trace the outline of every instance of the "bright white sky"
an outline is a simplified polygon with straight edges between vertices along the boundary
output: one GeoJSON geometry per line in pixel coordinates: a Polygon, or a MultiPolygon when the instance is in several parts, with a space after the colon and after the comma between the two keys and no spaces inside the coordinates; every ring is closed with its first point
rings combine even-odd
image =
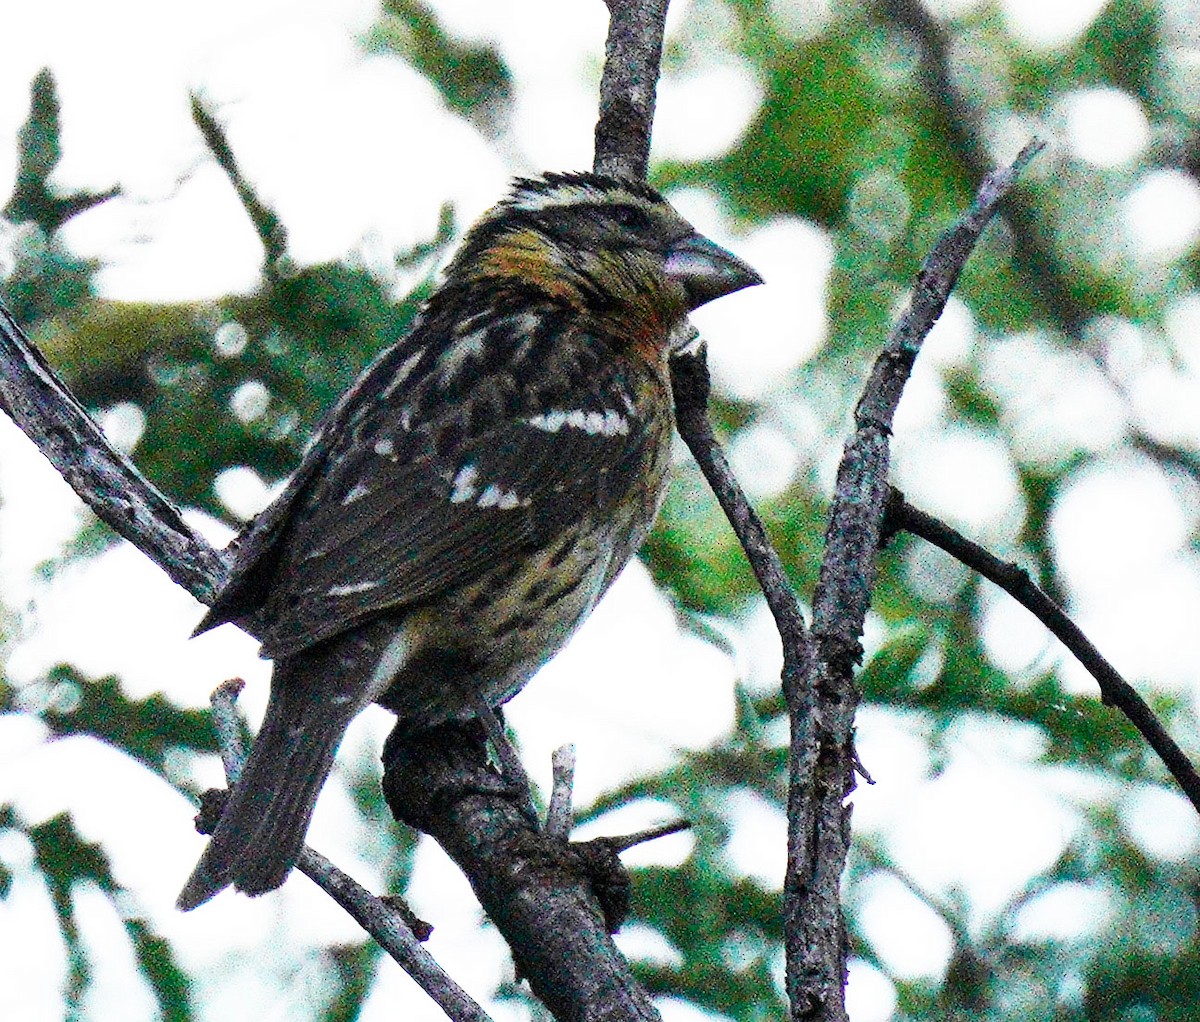
{"type": "MultiPolygon", "coordinates": [[[[115,299],[204,298],[253,287],[259,247],[226,181],[207,158],[188,116],[188,91],[199,89],[220,114],[246,174],[283,216],[296,258],[316,262],[358,251],[379,256],[429,237],[441,203],[452,199],[465,223],[499,196],[512,173],[588,166],[605,13],[599,0],[437,3],[446,22],[462,35],[495,38],[516,73],[518,105],[512,151],[501,152],[448,115],[427,83],[392,59],[362,56],[353,39],[375,18],[370,0],[218,0],[199,6],[148,0],[47,0],[0,6],[0,192],[6,192],[16,158],[10,142],[26,112],[29,81],[43,64],[54,68],[62,93],[65,154],[58,180],[64,188],[122,186],[126,197],[78,219],[68,237],[81,253],[103,260],[102,288],[115,299]]],[[[227,894],[188,916],[174,911],[173,900],[203,843],[190,826],[191,807],[122,757],[90,741],[48,743],[29,720],[0,719],[0,797],[33,823],[69,809],[86,838],[103,841],[139,912],[170,939],[201,983],[204,1018],[300,1019],[323,974],[302,949],[358,934],[301,876],[257,902],[227,894]]],[[[31,568],[60,550],[78,522],[78,503],[12,426],[0,422],[0,588],[25,627],[7,665],[15,680],[31,679],[63,659],[96,676],[115,671],[135,698],[161,690],[183,705],[201,705],[216,682],[236,673],[251,681],[244,705],[258,718],[268,671],[251,642],[229,627],[190,643],[186,638],[202,610],[131,548],[116,549],[50,589],[31,580],[31,568]]],[[[778,644],[761,613],[734,639],[735,659],[680,634],[668,605],[635,564],[570,647],[510,708],[535,780],[548,779],[550,750],[568,740],[579,746],[577,795],[583,804],[615,782],[666,763],[675,749],[703,747],[730,728],[736,680],[760,687],[777,674],[778,644]]],[[[998,743],[985,727],[966,722],[950,766],[931,782],[917,724],[866,712],[859,730],[860,753],[879,783],[857,794],[856,828],[888,839],[914,878],[938,891],[961,886],[985,912],[1058,855],[1076,827],[1077,778],[1036,781],[1023,763],[1037,750],[998,743]],[[987,810],[964,825],[967,803],[987,810]]],[[[820,231],[790,218],[735,237],[711,198],[690,194],[673,197],[702,230],[731,245],[776,284],[724,299],[698,316],[722,384],[749,397],[767,394],[821,342],[830,244],[820,231]]],[[[46,894],[35,884],[19,881],[0,907],[0,1019],[39,1020],[58,1017],[65,965],[46,894]]],[[[715,55],[661,85],[656,151],[693,157],[719,153],[735,141],[760,99],[756,84],[715,55]]],[[[494,931],[482,927],[467,885],[428,843],[419,854],[414,907],[437,925],[431,948],[456,978],[485,1000],[506,962],[494,931]]],[[[924,433],[897,461],[917,485],[965,495],[955,520],[986,522],[1011,492],[1011,468],[972,436],[924,433]]],[[[901,975],[940,975],[949,939],[935,916],[899,887],[873,890],[864,922],[901,975]]],[[[1132,159],[1145,144],[1144,118],[1121,97],[1080,96],[1065,115],[1066,139],[1079,156],[1101,163],[1132,159]]],[[[94,1017],[116,1022],[148,1017],[149,995],[132,989],[117,922],[93,893],[82,916],[97,953],[94,1017]]],[[[777,813],[747,797],[729,853],[737,867],[776,885],[782,874],[784,821],[777,813]]],[[[322,798],[309,842],[369,884],[374,876],[342,788],[334,782],[322,798]]],[[[937,333],[941,347],[905,404],[910,430],[936,429],[940,402],[937,365],[961,357],[975,338],[968,313],[958,305],[937,333]]],[[[1099,3],[1049,4],[1010,0],[1009,23],[1031,45],[1061,45],[1087,26],[1099,3]]],[[[364,1019],[439,1017],[399,971],[387,963],[364,1019]]],[[[1133,793],[1131,817],[1150,811],[1159,829],[1172,824],[1177,855],[1196,851],[1196,827],[1154,793],[1133,793]]],[[[760,449],[736,451],[758,492],[770,492],[787,477],[761,450],[796,459],[780,438],[763,434],[760,449]]],[[[864,967],[852,983],[855,1022],[885,1019],[891,1011],[890,984],[864,967]]],[[[998,602],[997,626],[1026,664],[1048,656],[1041,635],[998,602]]],[[[343,747],[344,760],[376,758],[387,714],[365,713],[343,747]]],[[[1170,528],[1156,531],[1155,565],[1174,558],[1194,522],[1170,522],[1166,496],[1152,503],[1170,528]]],[[[638,850],[629,861],[680,861],[690,844],[681,835],[638,850]]],[[[30,853],[22,839],[0,833],[0,860],[19,865],[30,853]]],[[[614,833],[661,820],[659,809],[609,823],[614,833]]],[[[669,956],[672,949],[633,932],[630,949],[669,956]]],[[[1176,230],[1188,200],[1174,194],[1164,230],[1176,230]]],[[[1058,925],[1084,902],[1078,899],[1032,927],[1058,925]]],[[[666,1003],[668,1019],[689,1018],[688,1008],[666,1003]]],[[[208,762],[204,780],[218,784],[219,768],[208,762]]],[[[673,23],[690,7],[676,0],[673,23]]],[[[490,1004],[499,1019],[514,1009],[490,1004]]]]}

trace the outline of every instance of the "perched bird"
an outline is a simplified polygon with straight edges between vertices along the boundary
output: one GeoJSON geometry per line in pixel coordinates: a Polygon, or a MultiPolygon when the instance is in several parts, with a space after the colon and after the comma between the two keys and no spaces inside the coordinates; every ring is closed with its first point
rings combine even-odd
{"type": "Polygon", "coordinates": [[[228,885],[255,896],[280,885],[297,859],[316,800],[348,722],[374,700],[415,729],[470,716],[508,700],[567,641],[645,538],[663,497],[673,421],[667,364],[672,339],[688,312],[710,300],[761,281],[749,266],[698,233],[652,188],[639,182],[577,172],[523,180],[471,229],[409,334],[377,357],[328,415],[284,493],[240,536],[228,579],[196,633],[230,621],[246,626],[275,664],[266,715],[240,779],[234,784],[209,844],[177,901],[180,909],[193,909],[228,885]]]}

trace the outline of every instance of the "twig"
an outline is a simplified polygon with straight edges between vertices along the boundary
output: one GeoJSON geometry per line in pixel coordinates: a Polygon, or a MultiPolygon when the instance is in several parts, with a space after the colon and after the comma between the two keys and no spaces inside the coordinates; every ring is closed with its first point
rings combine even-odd
{"type": "Polygon", "coordinates": [[[1194,807],[1200,812],[1200,774],[1139,694],[1100,653],[1086,636],[1020,566],[1000,559],[938,519],[910,505],[898,491],[894,491],[887,510],[885,532],[906,531],[933,544],[1000,587],[1041,621],[1067,648],[1098,682],[1104,703],[1120,710],[1153,748],[1194,807]]]}
{"type": "Polygon", "coordinates": [[[548,836],[564,842],[568,840],[573,822],[572,803],[574,774],[576,763],[576,750],[574,744],[567,744],[555,750],[552,756],[552,789],[544,829],[548,836]]]}
{"type": "Polygon", "coordinates": [[[641,844],[690,829],[692,825],[689,821],[681,819],[659,825],[626,835],[604,839],[618,852],[627,850],[641,844]]]}
{"type": "MultiPolygon", "coordinates": [[[[799,795],[814,783],[816,740],[812,729],[818,712],[813,681],[816,650],[779,554],[773,546],[760,519],[737,482],[714,435],[706,410],[710,383],[703,345],[690,345],[670,360],[677,428],[722,507],[748,559],[780,633],[783,651],[782,688],[788,707],[791,732],[789,755],[789,829],[793,829],[807,800],[799,795]]],[[[819,939],[795,925],[785,933],[789,976],[801,943],[819,939]]],[[[809,1003],[806,993],[795,994],[790,984],[788,990],[794,1014],[798,1006],[809,1003]]],[[[839,935],[824,949],[839,956],[844,943],[839,935]]],[[[785,893],[784,922],[796,915],[788,906],[795,899],[785,893]]],[[[789,864],[793,858],[790,848],[800,839],[797,834],[789,833],[789,864]]],[[[809,956],[822,952],[814,947],[809,956]]],[[[841,992],[832,995],[840,1000],[841,992]]]]}
{"type": "Polygon", "coordinates": [[[796,597],[779,554],[770,541],[763,524],[734,475],[714,434],[707,412],[710,385],[705,345],[687,345],[670,360],[670,368],[677,429],[723,509],[741,544],[782,636],[785,660],[790,656],[801,670],[809,658],[811,640],[796,597]]]}
{"type": "Polygon", "coordinates": [[[145,478],[129,459],[108,444],[98,426],[63,384],[5,308],[0,305],[0,408],[21,428],[97,516],[150,557],[175,581],[203,603],[210,603],[224,573],[225,559],[185,523],[178,508],[145,478]]]}
{"type": "Polygon", "coordinates": [[[236,701],[245,687],[245,681],[240,678],[232,678],[219,685],[210,696],[214,728],[224,770],[228,782],[231,786],[239,780],[249,752],[246,741],[246,730],[242,719],[236,708],[236,701]]]}
{"type": "MultiPolygon", "coordinates": [[[[492,1022],[490,1016],[459,986],[443,970],[414,934],[399,912],[372,894],[322,856],[305,845],[296,866],[352,917],[454,1022],[492,1022]]],[[[217,687],[211,696],[216,734],[228,783],[235,784],[245,763],[244,725],[236,709],[235,701],[244,684],[240,679],[232,679],[217,687]]]]}
{"type": "Polygon", "coordinates": [[[1011,166],[986,177],[969,211],[937,241],[918,275],[911,300],[878,357],[855,410],[855,430],[845,447],[825,536],[825,552],[814,597],[812,631],[818,647],[809,684],[816,695],[814,713],[797,714],[804,700],[788,695],[792,729],[789,756],[789,841],[784,904],[786,984],[794,1018],[845,1022],[845,933],[840,904],[840,884],[850,840],[849,809],[844,801],[854,785],[853,721],[859,698],[852,672],[861,655],[860,641],[874,581],[876,557],[888,493],[889,441],[892,419],[920,347],[939,316],[966,261],[1001,200],[1043,144],[1035,141],[1025,147],[1011,166]]]}
{"type": "MultiPolygon", "coordinates": [[[[764,527],[733,474],[716,439],[707,414],[709,382],[704,345],[689,345],[670,361],[677,428],[722,507],[748,559],[781,635],[783,651],[782,687],[788,706],[791,734],[789,753],[789,879],[797,875],[790,865],[797,860],[791,850],[801,838],[795,827],[812,795],[802,796],[814,784],[817,740],[813,729],[817,713],[814,685],[815,647],[779,554],[772,545],[764,527]]],[[[793,964],[801,957],[800,944],[820,939],[807,931],[796,920],[795,895],[785,893],[786,957],[790,976],[800,974],[793,964]],[[786,929],[788,919],[794,920],[790,929],[786,929]]],[[[840,975],[845,966],[834,963],[829,956],[841,956],[844,943],[839,932],[823,948],[809,948],[808,957],[817,957],[840,975]]],[[[812,1000],[797,982],[787,987],[794,1014],[812,1000]]],[[[842,993],[831,989],[831,996],[840,1003],[842,993]]]]}

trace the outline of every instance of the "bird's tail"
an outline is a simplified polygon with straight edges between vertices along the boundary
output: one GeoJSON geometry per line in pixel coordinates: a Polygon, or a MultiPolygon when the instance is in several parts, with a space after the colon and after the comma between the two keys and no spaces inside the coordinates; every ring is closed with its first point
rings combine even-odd
{"type": "Polygon", "coordinates": [[[267,713],[239,779],[233,786],[209,844],[177,899],[177,907],[185,911],[197,907],[231,884],[248,895],[260,895],[281,885],[299,856],[319,792],[332,767],[337,746],[358,707],[350,700],[329,699],[329,692],[312,692],[305,669],[290,670],[287,661],[276,661],[267,713]]]}

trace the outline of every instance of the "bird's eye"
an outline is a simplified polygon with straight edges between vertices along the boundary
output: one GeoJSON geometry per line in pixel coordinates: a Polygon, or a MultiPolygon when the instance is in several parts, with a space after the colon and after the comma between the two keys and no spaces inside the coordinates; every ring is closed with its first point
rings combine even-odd
{"type": "Polygon", "coordinates": [[[619,225],[627,229],[640,231],[648,229],[650,225],[649,218],[645,212],[637,207],[626,205],[615,206],[612,212],[613,217],[619,225]]]}

